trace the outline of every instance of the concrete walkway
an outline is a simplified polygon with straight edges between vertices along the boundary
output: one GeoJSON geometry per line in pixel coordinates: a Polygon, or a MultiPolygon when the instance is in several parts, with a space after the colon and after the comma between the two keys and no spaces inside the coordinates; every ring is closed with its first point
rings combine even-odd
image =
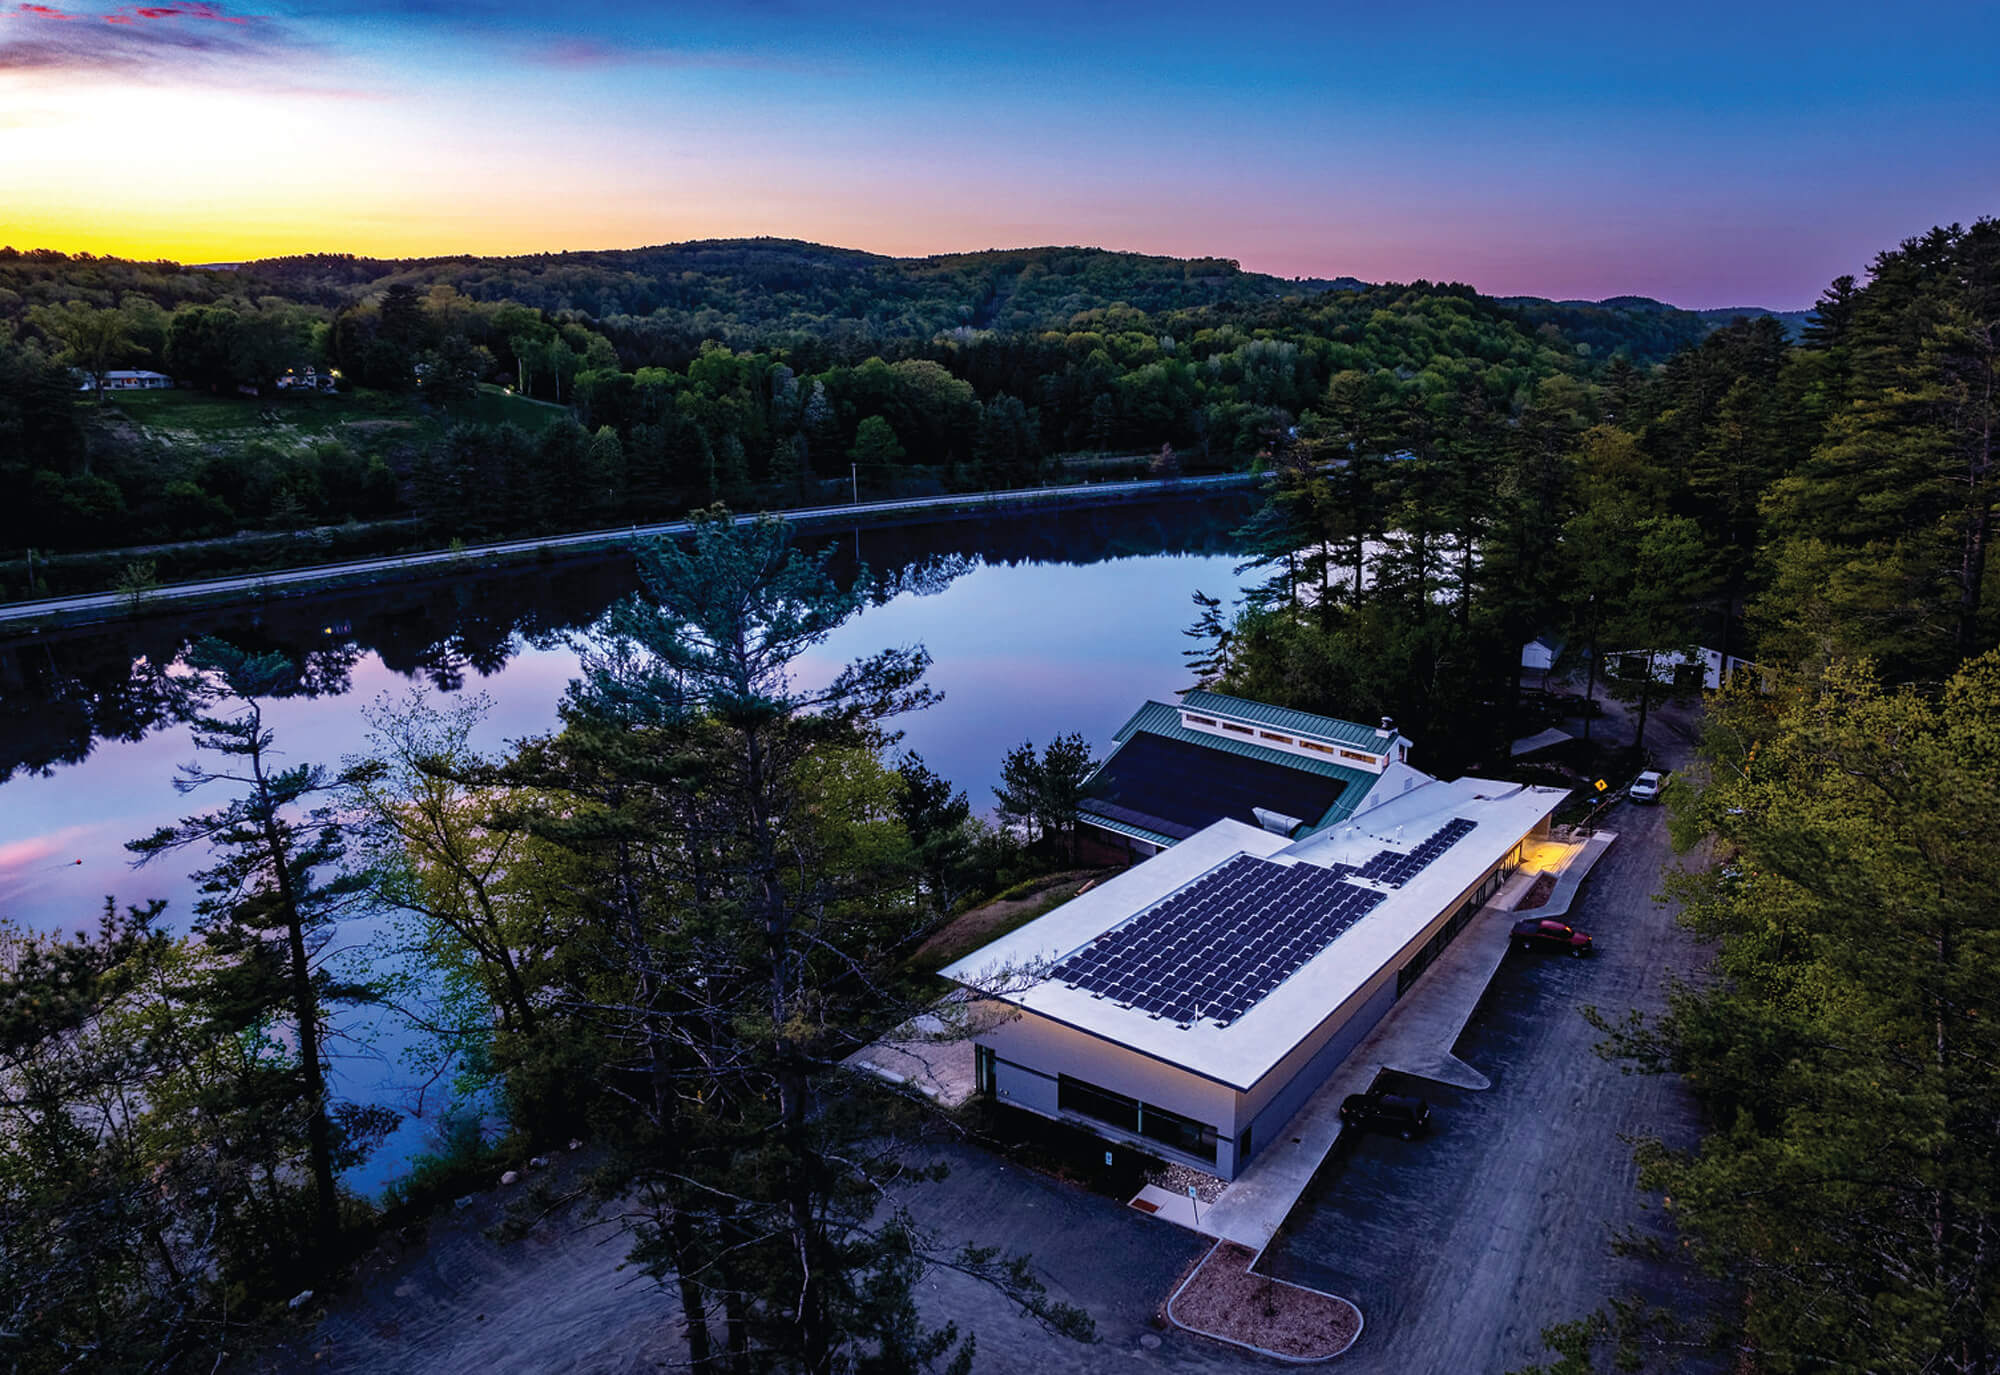
{"type": "Polygon", "coordinates": [[[1217,1236],[1210,1220],[1211,1204],[1197,1205],[1197,1201],[1184,1194],[1177,1194],[1150,1183],[1143,1186],[1128,1205],[1159,1219],[1211,1237],[1217,1236]]]}
{"type": "Polygon", "coordinates": [[[1537,910],[1537,916],[1559,917],[1567,914],[1581,884],[1599,857],[1617,837],[1616,832],[1598,832],[1585,840],[1581,854],[1559,873],[1557,883],[1547,903],[1537,910]]]}
{"type": "MultiPolygon", "coordinates": [[[[1283,1128],[1278,1141],[1266,1145],[1247,1168],[1215,1202],[1203,1209],[1201,1231],[1262,1251],[1275,1236],[1340,1135],[1340,1102],[1348,1095],[1365,1091],[1383,1069],[1393,1070],[1469,1089],[1490,1088],[1488,1078],[1453,1055],[1453,1048],[1509,948],[1508,932],[1516,905],[1542,872],[1525,868],[1510,879],[1442,953],[1409,995],[1400,1000],[1283,1128]]],[[[1537,915],[1563,913],[1584,877],[1617,836],[1603,831],[1569,854],[1550,902],[1537,915]]]]}

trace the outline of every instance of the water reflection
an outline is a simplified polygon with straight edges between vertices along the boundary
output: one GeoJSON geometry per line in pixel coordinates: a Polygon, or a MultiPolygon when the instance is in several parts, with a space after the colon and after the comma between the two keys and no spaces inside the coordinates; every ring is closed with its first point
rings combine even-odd
{"type": "MultiPolygon", "coordinates": [[[[594,623],[615,600],[639,588],[631,558],[620,554],[505,569],[452,572],[348,592],[284,598],[0,642],[0,781],[82,763],[101,741],[137,741],[170,723],[163,673],[198,638],[212,634],[244,648],[284,654],[299,667],[298,697],[346,694],[357,659],[370,654],[392,673],[448,693],[499,674],[524,650],[552,648],[594,623]]],[[[874,576],[871,599],[878,606],[904,595],[935,596],[979,566],[1086,565],[1150,554],[1236,554],[1235,531],[1250,510],[1252,498],[1232,493],[1182,500],[1031,515],[991,516],[852,532],[805,531],[802,543],[833,545],[835,575],[851,585],[859,551],[874,576]]]]}
{"type": "MultiPolygon", "coordinates": [[[[568,642],[638,584],[628,557],[560,562],[146,620],[1,644],[0,648],[0,912],[39,930],[91,922],[104,897],[167,899],[169,925],[184,928],[198,894],[184,873],[160,865],[135,875],[123,845],[191,808],[171,787],[175,769],[194,755],[187,730],[171,726],[160,676],[196,638],[214,634],[250,649],[284,652],[298,668],[298,691],[266,709],[284,763],[332,763],[365,747],[364,704],[421,682],[447,694],[477,683],[494,704],[473,746],[489,753],[554,725],[556,705],[578,665],[568,642]]],[[[928,681],[945,694],[942,705],[896,723],[909,746],[986,810],[1007,747],[1077,729],[1100,748],[1138,701],[1186,686],[1181,629],[1192,620],[1191,590],[1233,595],[1240,547],[1230,534],[1247,516],[1249,497],[1202,500],[862,531],[858,543],[874,577],[868,606],[798,667],[802,677],[829,678],[845,661],[891,644],[925,643],[935,659],[928,681]]],[[[334,1068],[344,1096],[415,1110],[420,1082],[394,1060],[411,1032],[384,1012],[344,1022],[334,1068]]],[[[425,1126],[415,1118],[349,1181],[373,1190],[423,1144],[425,1126]]],[[[856,566],[853,532],[806,534],[811,547],[837,542],[836,575],[851,580],[856,566]]],[[[360,959],[380,920],[343,921],[340,938],[360,959]]]]}

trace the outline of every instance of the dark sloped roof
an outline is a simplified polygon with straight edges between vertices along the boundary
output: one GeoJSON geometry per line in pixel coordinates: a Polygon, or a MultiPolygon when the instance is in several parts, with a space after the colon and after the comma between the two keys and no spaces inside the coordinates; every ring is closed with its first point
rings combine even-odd
{"type": "Polygon", "coordinates": [[[1087,783],[1081,811],[1180,840],[1225,817],[1257,826],[1254,807],[1297,818],[1309,826],[1319,821],[1352,785],[1347,779],[1209,747],[1203,742],[1140,731],[1129,738],[1087,783]]]}
{"type": "MultiPolygon", "coordinates": [[[[1337,780],[1347,784],[1337,795],[1337,799],[1322,815],[1303,817],[1317,830],[1345,819],[1357,808],[1377,781],[1379,775],[1325,758],[1313,758],[1260,745],[1249,740],[1207,731],[1191,730],[1182,724],[1179,707],[1149,700],[1135,713],[1115,735],[1120,747],[1145,733],[1183,741],[1215,753],[1269,763],[1279,767],[1337,780]]],[[[1145,835],[1140,838],[1158,841],[1159,836],[1145,835]]],[[[1115,750],[1105,767],[1117,758],[1115,750]]]]}

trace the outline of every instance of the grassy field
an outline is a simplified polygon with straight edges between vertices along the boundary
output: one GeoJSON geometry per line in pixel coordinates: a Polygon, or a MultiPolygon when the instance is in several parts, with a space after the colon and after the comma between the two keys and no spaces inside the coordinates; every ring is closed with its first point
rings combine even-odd
{"type": "MultiPolygon", "coordinates": [[[[442,431],[442,417],[428,411],[416,397],[358,389],[340,394],[282,394],[266,397],[223,396],[177,389],[120,394],[106,403],[150,438],[170,447],[200,448],[258,442],[297,452],[324,438],[344,438],[365,449],[386,438],[426,444],[442,431]]],[[[521,398],[489,386],[451,418],[486,424],[511,422],[534,434],[568,414],[567,408],[521,398]]]]}

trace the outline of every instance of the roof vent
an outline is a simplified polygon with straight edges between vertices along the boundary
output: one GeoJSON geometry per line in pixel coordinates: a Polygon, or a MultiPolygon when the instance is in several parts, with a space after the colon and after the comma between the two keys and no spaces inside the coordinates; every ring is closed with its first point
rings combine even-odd
{"type": "Polygon", "coordinates": [[[1301,819],[1280,813],[1261,807],[1252,807],[1252,814],[1263,829],[1279,835],[1289,837],[1305,823],[1301,819]]]}
{"type": "Polygon", "coordinates": [[[1386,715],[1380,718],[1380,724],[1377,731],[1378,737],[1384,739],[1392,738],[1395,733],[1394,719],[1386,715]]]}

